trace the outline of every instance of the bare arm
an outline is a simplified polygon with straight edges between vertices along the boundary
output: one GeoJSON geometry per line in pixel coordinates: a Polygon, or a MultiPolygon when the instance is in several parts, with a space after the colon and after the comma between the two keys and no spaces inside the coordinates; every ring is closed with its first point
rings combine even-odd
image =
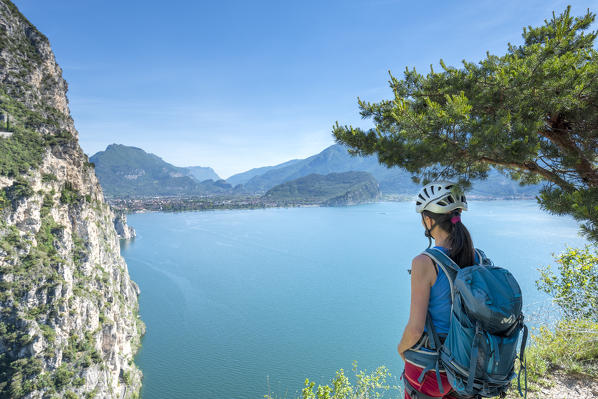
{"type": "Polygon", "coordinates": [[[411,277],[411,302],[409,319],[398,347],[399,355],[404,359],[404,352],[415,344],[420,338],[424,330],[430,295],[430,290],[436,279],[436,272],[432,260],[428,257],[424,255],[419,255],[413,259],[411,277]]]}

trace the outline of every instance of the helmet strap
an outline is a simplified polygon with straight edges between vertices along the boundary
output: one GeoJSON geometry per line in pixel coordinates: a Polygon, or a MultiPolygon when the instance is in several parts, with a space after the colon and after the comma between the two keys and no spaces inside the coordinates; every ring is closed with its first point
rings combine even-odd
{"type": "Polygon", "coordinates": [[[429,243],[428,248],[430,248],[432,243],[432,237],[431,232],[433,228],[434,228],[436,224],[434,220],[434,222],[430,228],[428,228],[426,223],[425,220],[423,212],[422,215],[422,219],[425,229],[425,235],[428,239],[429,243]]]}

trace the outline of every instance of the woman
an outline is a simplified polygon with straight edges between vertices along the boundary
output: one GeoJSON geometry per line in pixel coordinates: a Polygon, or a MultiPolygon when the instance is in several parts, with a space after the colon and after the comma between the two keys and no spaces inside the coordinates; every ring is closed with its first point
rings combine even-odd
{"type": "MultiPolygon", "coordinates": [[[[452,391],[445,372],[440,369],[440,375],[436,376],[436,370],[432,369],[423,374],[424,369],[405,360],[405,352],[417,344],[427,347],[425,330],[426,320],[429,312],[433,328],[440,337],[442,342],[448,332],[451,307],[451,296],[449,280],[442,268],[438,267],[428,255],[420,254],[413,259],[411,273],[411,302],[409,319],[398,347],[399,354],[405,362],[404,380],[406,387],[405,399],[445,398],[461,398],[452,391]]],[[[435,248],[442,250],[454,260],[461,267],[471,266],[478,260],[469,232],[461,221],[461,210],[467,210],[467,203],[465,197],[452,182],[435,182],[427,185],[421,189],[416,200],[416,211],[422,215],[422,223],[429,241],[434,238],[435,248]]]]}

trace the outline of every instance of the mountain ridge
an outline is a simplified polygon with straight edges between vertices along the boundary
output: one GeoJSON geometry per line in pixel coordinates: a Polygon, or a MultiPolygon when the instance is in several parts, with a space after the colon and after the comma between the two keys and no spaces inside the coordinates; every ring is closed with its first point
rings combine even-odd
{"type": "MultiPolygon", "coordinates": [[[[372,174],[379,183],[380,191],[384,194],[413,194],[419,190],[420,185],[413,182],[410,173],[395,167],[389,168],[379,163],[375,155],[365,157],[350,155],[346,146],[335,144],[326,148],[319,153],[303,159],[295,160],[290,164],[281,163],[268,168],[264,173],[251,177],[243,186],[244,191],[251,193],[262,193],[279,184],[313,173],[321,174],[336,173],[351,171],[364,171],[372,174]]],[[[537,194],[540,186],[521,186],[516,182],[492,169],[487,180],[474,181],[472,188],[467,194],[477,197],[504,197],[533,196],[537,194]]]]}
{"type": "Polygon", "coordinates": [[[138,147],[115,144],[109,144],[104,151],[99,151],[91,157],[90,161],[94,163],[96,174],[102,185],[106,194],[111,197],[203,195],[226,192],[231,191],[233,187],[221,180],[216,181],[209,179],[199,182],[190,168],[174,166],[155,154],[149,153],[138,147]]]}
{"type": "Polygon", "coordinates": [[[296,203],[317,204],[327,206],[351,205],[378,200],[380,196],[378,184],[371,174],[361,171],[351,171],[339,173],[331,173],[324,175],[314,173],[277,185],[266,192],[263,197],[265,200],[288,201],[296,203]]]}

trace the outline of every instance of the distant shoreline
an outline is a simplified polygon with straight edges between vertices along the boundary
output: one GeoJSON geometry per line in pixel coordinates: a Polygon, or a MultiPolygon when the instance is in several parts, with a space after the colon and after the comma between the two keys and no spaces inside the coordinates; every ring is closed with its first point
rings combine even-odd
{"type": "MultiPolygon", "coordinates": [[[[193,197],[164,197],[116,198],[106,198],[106,200],[113,208],[130,214],[152,212],[172,212],[195,211],[222,210],[249,209],[284,208],[309,207],[321,207],[326,206],[321,203],[293,200],[276,201],[265,199],[261,196],[215,196],[193,197]]],[[[380,199],[373,201],[366,201],[342,206],[349,206],[369,203],[392,202],[407,202],[413,200],[413,195],[401,194],[383,194],[380,199]]],[[[484,201],[509,200],[534,200],[535,196],[526,195],[512,196],[469,196],[469,200],[484,201]]]]}

